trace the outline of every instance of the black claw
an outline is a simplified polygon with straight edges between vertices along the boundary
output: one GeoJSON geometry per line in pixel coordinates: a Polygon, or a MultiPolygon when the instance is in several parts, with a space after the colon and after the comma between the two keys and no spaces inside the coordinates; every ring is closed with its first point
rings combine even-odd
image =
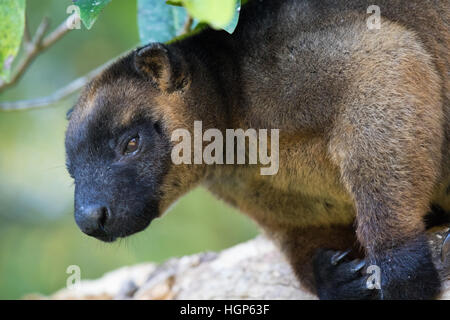
{"type": "Polygon", "coordinates": [[[441,252],[441,258],[443,262],[446,262],[449,258],[450,260],[450,233],[449,233],[444,241],[441,252]]]}
{"type": "Polygon", "coordinates": [[[352,251],[350,249],[344,252],[338,252],[332,256],[331,260],[331,264],[334,265],[336,265],[345,257],[352,251]]]}
{"type": "Polygon", "coordinates": [[[358,272],[365,267],[366,263],[363,259],[362,261],[361,261],[351,269],[354,273],[358,272]]]}

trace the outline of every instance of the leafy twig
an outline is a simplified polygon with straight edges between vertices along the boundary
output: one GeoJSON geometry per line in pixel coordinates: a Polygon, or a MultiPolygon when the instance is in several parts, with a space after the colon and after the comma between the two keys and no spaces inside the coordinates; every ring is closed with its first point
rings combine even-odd
{"type": "Polygon", "coordinates": [[[44,18],[38,28],[32,40],[28,30],[28,26],[27,22],[24,35],[24,57],[19,63],[9,82],[0,81],[0,92],[1,92],[17,83],[30,65],[36,57],[47,49],[60,39],[72,29],[70,27],[81,18],[76,14],[70,16],[53,31],[48,36],[44,37],[49,27],[49,19],[44,18]]]}

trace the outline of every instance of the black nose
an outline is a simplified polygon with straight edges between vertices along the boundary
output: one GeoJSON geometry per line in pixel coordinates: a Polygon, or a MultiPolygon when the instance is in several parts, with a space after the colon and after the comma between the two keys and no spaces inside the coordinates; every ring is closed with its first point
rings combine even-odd
{"type": "Polygon", "coordinates": [[[77,224],[82,231],[86,234],[90,236],[101,236],[105,235],[104,227],[107,221],[109,215],[107,207],[101,206],[92,205],[90,206],[80,208],[79,212],[75,215],[75,219],[77,224]]]}

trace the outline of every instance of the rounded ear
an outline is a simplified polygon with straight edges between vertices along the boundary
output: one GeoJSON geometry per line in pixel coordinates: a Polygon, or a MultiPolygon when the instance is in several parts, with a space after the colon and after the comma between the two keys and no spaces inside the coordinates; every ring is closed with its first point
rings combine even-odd
{"type": "Polygon", "coordinates": [[[136,70],[144,77],[150,80],[159,88],[164,91],[171,92],[183,89],[187,85],[188,81],[187,66],[184,58],[172,48],[160,43],[152,43],[144,47],[140,48],[135,51],[134,61],[136,70]]]}

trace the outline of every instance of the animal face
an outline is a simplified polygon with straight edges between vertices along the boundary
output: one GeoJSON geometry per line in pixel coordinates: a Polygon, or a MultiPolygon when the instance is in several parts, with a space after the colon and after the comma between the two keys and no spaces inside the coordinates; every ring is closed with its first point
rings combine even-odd
{"type": "MultiPolygon", "coordinates": [[[[126,99],[113,100],[105,97],[100,93],[90,107],[76,106],[66,134],[67,167],[75,182],[75,220],[82,231],[89,235],[105,241],[112,241],[118,237],[124,237],[142,230],[148,226],[152,219],[159,215],[160,188],[164,177],[168,169],[168,158],[170,147],[159,122],[137,107],[124,105],[126,99]],[[129,119],[124,120],[130,111],[129,119]]],[[[106,88],[96,90],[111,90],[106,88]]]]}

